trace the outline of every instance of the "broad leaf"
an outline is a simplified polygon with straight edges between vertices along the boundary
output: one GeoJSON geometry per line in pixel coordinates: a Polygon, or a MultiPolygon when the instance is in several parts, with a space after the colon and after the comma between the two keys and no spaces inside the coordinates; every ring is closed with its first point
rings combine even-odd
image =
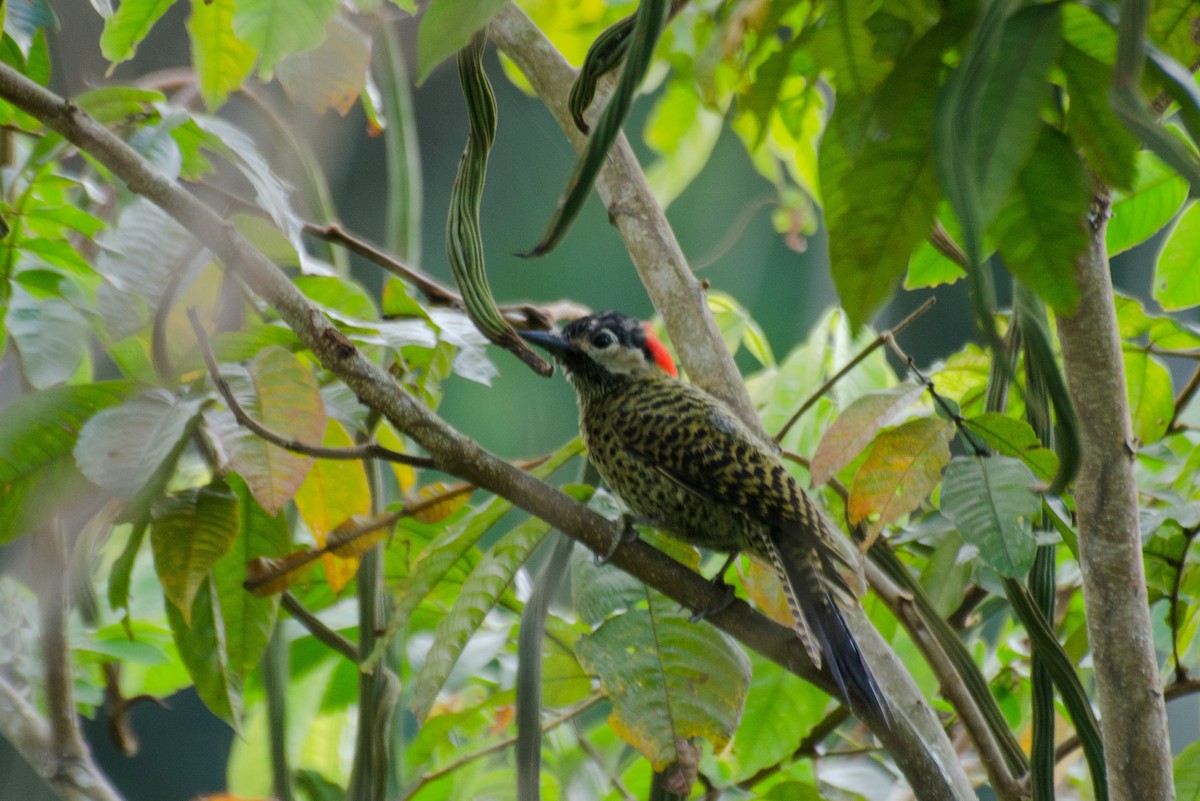
{"type": "MultiPolygon", "coordinates": [[[[520,568],[549,532],[551,525],[537,518],[531,518],[510,531],[487,552],[464,582],[449,613],[439,622],[433,643],[414,681],[411,707],[418,720],[424,720],[467,642],[480,626],[488,612],[493,608],[520,568]]],[[[574,492],[578,500],[585,501],[592,488],[584,487],[574,492]]]]}
{"type": "Polygon", "coordinates": [[[1129,189],[1134,183],[1137,142],[1113,112],[1108,97],[1109,88],[1112,84],[1112,67],[1090,55],[1069,42],[1064,46],[1059,63],[1066,74],[1070,101],[1067,117],[1068,130],[1073,141],[1083,149],[1089,168],[1111,187],[1129,189]]]}
{"type": "Polygon", "coordinates": [[[799,743],[823,717],[829,698],[824,692],[773,662],[754,654],[752,658],[753,676],[740,723],[735,734],[731,752],[736,761],[739,775],[752,775],[757,770],[788,761],[799,743]]]}
{"type": "Polygon", "coordinates": [[[954,434],[954,424],[940,418],[926,417],[912,420],[878,436],[856,474],[848,502],[848,513],[852,525],[869,519],[869,536],[875,536],[882,528],[918,508],[937,483],[943,469],[950,461],[949,444],[954,434]]]}
{"type": "Polygon", "coordinates": [[[13,292],[5,322],[9,333],[15,342],[23,371],[30,384],[41,390],[65,382],[73,376],[83,362],[91,329],[87,319],[71,304],[60,298],[35,298],[19,287],[13,292]]]}
{"type": "Polygon", "coordinates": [[[229,551],[238,533],[241,520],[237,496],[224,483],[216,483],[207,487],[185,490],[167,497],[155,505],[152,518],[151,541],[157,571],[167,599],[181,611],[185,622],[190,619],[192,603],[214,564],[229,551]]]}
{"type": "Polygon", "coordinates": [[[928,235],[940,195],[931,154],[931,122],[934,96],[930,90],[919,96],[897,121],[895,127],[877,139],[870,140],[848,168],[837,165],[839,157],[827,141],[822,143],[821,166],[833,275],[841,302],[855,328],[865,322],[892,293],[905,272],[912,252],[928,235]]]}
{"type": "Polygon", "coordinates": [[[1174,413],[1174,403],[1170,373],[1158,360],[1142,350],[1126,349],[1124,355],[1126,379],[1134,435],[1143,445],[1158,441],[1164,435],[1174,413]]]}
{"type": "Polygon", "coordinates": [[[214,111],[222,105],[229,94],[239,88],[252,70],[257,54],[254,48],[234,33],[233,22],[236,5],[235,0],[193,0],[191,16],[187,26],[191,42],[193,65],[201,94],[209,110],[214,111]]]}
{"type": "Polygon", "coordinates": [[[239,676],[230,669],[226,647],[224,627],[220,607],[212,587],[213,581],[205,576],[197,588],[194,601],[185,616],[169,599],[166,605],[167,615],[179,655],[194,683],[197,693],[211,711],[236,729],[239,725],[241,713],[241,681],[239,676]]]}
{"type": "MultiPolygon", "coordinates": [[[[251,417],[275,433],[308,444],[318,443],[325,430],[325,414],[324,405],[310,369],[296,357],[282,348],[271,347],[261,351],[245,369],[224,366],[222,370],[241,408],[251,417]]],[[[210,431],[220,442],[232,466],[246,481],[258,502],[270,513],[278,512],[303,483],[313,459],[268,443],[249,430],[239,425],[230,411],[213,411],[205,414],[210,431]]]]}
{"type": "Polygon", "coordinates": [[[1023,577],[1032,565],[1036,546],[1030,522],[1040,507],[1040,501],[1032,489],[1036,478],[1020,460],[1002,456],[988,457],[959,457],[953,460],[947,469],[941,492],[941,507],[943,514],[953,521],[965,541],[979,548],[980,556],[986,564],[1005,577],[1023,577]]]}
{"type": "MultiPolygon", "coordinates": [[[[494,526],[502,516],[512,509],[512,502],[498,496],[463,520],[448,527],[420,554],[411,572],[399,583],[394,619],[404,621],[463,555],[473,548],[480,538],[494,526]]],[[[543,478],[551,474],[565,463],[582,452],[582,442],[575,438],[530,474],[543,478]]]]}
{"type": "Polygon", "coordinates": [[[706,738],[718,753],[730,740],[737,728],[750,678],[750,663],[742,651],[728,636],[709,625],[696,625],[674,601],[646,588],[641,605],[609,619],[579,641],[575,648],[586,671],[597,677],[614,707],[608,720],[615,732],[660,770],[677,760],[676,738],[706,738]]]}
{"type": "Polygon", "coordinates": [[[200,399],[180,399],[162,389],[152,389],[139,394],[118,407],[105,410],[91,418],[83,428],[74,450],[75,459],[81,471],[94,484],[112,490],[122,497],[129,499],[164,467],[173,468],[163,464],[185,435],[193,430],[192,421],[200,413],[200,399]]]}
{"type": "Polygon", "coordinates": [[[25,534],[53,513],[60,499],[71,496],[71,488],[84,483],[74,466],[72,451],[80,431],[86,421],[99,411],[119,403],[131,394],[133,385],[123,382],[103,382],[94,384],[60,387],[26,395],[0,410],[0,545],[25,534]]]}
{"type": "Polygon", "coordinates": [[[371,57],[371,38],[344,19],[336,18],[326,27],[326,38],[319,46],[307,52],[292,55],[278,65],[278,78],[291,99],[298,100],[318,114],[322,114],[331,109],[344,116],[348,113],[364,89],[371,57]]]}
{"type": "Polygon", "coordinates": [[[1177,310],[1200,305],[1200,205],[1193,204],[1178,220],[1159,255],[1153,282],[1153,296],[1165,310],[1177,310]]]}
{"type": "Polygon", "coordinates": [[[1020,172],[1013,191],[999,212],[993,227],[1005,265],[1012,274],[1026,283],[1055,310],[1061,313],[1072,313],[1078,304],[1079,292],[1075,279],[1075,259],[1087,248],[1086,218],[1092,198],[1091,182],[1068,139],[1050,126],[1043,126],[1032,156],[1020,172]]]}
{"type": "Polygon", "coordinates": [[[812,41],[813,56],[820,64],[833,71],[838,92],[849,97],[861,97],[870,93],[888,75],[888,63],[877,56],[874,38],[868,26],[868,19],[874,7],[870,4],[845,0],[836,0],[827,4],[824,24],[812,41]]]}
{"type": "Polygon", "coordinates": [[[225,636],[224,642],[228,668],[235,673],[244,674],[257,666],[270,638],[278,605],[278,597],[258,598],[242,587],[247,575],[247,567],[254,559],[279,557],[287,552],[289,545],[288,525],[282,514],[270,515],[255,502],[244,482],[234,477],[231,481],[231,487],[237,496],[240,515],[239,534],[231,549],[215,563],[212,570],[213,586],[217,592],[225,636]]]}
{"type": "Polygon", "coordinates": [[[1137,175],[1130,192],[1113,191],[1111,218],[1107,223],[1106,242],[1109,255],[1114,256],[1146,241],[1165,227],[1184,204],[1188,193],[1188,182],[1151,152],[1142,150],[1137,154],[1137,175]]]}
{"type": "Polygon", "coordinates": [[[483,29],[504,4],[504,0],[477,0],[467,3],[456,2],[452,0],[432,0],[425,12],[418,34],[418,60],[417,79],[418,85],[424,82],[434,68],[449,56],[465,47],[475,32],[483,29]]]}
{"type": "Polygon", "coordinates": [[[113,65],[132,58],[135,54],[138,46],[156,22],[173,4],[175,0],[123,0],[114,14],[106,19],[103,32],[100,38],[100,47],[103,54],[113,65]]]}
{"type": "MultiPolygon", "coordinates": [[[[295,496],[296,506],[319,546],[326,545],[326,537],[340,525],[352,517],[369,514],[371,510],[371,496],[368,478],[361,460],[317,459],[295,496]]],[[[337,594],[352,579],[358,567],[358,559],[325,554],[322,559],[331,589],[337,594]]],[[[322,445],[329,447],[350,447],[354,442],[339,422],[330,420],[322,445]]]]}
{"type": "Polygon", "coordinates": [[[1021,459],[1042,481],[1048,481],[1057,471],[1058,460],[1053,450],[1044,446],[1028,423],[997,412],[989,412],[967,420],[966,424],[970,431],[979,434],[988,445],[1002,455],[1021,459]]]}
{"type": "Polygon", "coordinates": [[[1057,59],[1061,43],[1061,9],[1053,3],[1026,7],[1014,13],[1005,23],[997,58],[986,88],[980,108],[981,126],[985,133],[979,140],[977,151],[984,221],[990,221],[1038,141],[1042,107],[1049,96],[1048,71],[1057,59]]]}
{"type": "Polygon", "coordinates": [[[856,400],[846,408],[826,431],[812,459],[811,468],[812,482],[817,485],[823,484],[856,458],[880,430],[917,399],[924,390],[921,386],[906,385],[897,388],[864,396],[856,400]]]}
{"type": "Polygon", "coordinates": [[[316,47],[324,39],[326,27],[337,9],[337,0],[238,0],[233,20],[235,34],[259,53],[259,75],[265,82],[271,79],[274,65],[284,57],[316,47]]]}
{"type": "Polygon", "coordinates": [[[1181,751],[1174,759],[1174,781],[1175,795],[1178,801],[1200,801],[1200,741],[1195,741],[1181,751]]]}

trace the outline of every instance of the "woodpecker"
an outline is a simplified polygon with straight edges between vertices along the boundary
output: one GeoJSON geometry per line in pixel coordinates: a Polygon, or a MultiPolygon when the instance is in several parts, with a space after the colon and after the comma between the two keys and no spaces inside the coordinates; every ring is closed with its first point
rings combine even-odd
{"type": "Polygon", "coordinates": [[[610,488],[637,518],[695,546],[732,555],[745,551],[771,564],[779,578],[795,622],[793,627],[809,658],[819,668],[825,664],[850,707],[886,723],[889,717],[883,695],[838,606],[838,601],[857,603],[842,568],[860,572],[862,567],[836,547],[823,515],[794,480],[770,443],[763,442],[726,404],[701,389],[680,380],[666,347],[638,320],[610,310],[576,319],[558,333],[523,332],[522,337],[546,350],[560,363],[578,398],[581,432],[593,463],[610,488]]]}

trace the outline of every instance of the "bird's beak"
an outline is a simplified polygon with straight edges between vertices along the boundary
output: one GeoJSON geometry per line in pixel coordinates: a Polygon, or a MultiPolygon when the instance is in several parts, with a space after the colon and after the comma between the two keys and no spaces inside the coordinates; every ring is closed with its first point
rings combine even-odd
{"type": "Polygon", "coordinates": [[[561,360],[578,349],[556,332],[530,331],[519,331],[518,334],[529,343],[539,346],[556,359],[561,360]]]}

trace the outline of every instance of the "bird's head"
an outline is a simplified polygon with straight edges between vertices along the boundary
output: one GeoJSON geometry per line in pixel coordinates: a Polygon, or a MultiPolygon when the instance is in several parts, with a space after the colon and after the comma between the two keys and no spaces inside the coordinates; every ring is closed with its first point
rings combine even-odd
{"type": "Polygon", "coordinates": [[[636,319],[617,312],[609,311],[592,314],[573,321],[559,332],[521,332],[522,337],[546,350],[562,365],[568,379],[580,394],[589,394],[609,388],[636,377],[665,373],[677,377],[676,367],[667,349],[647,325],[636,319]]]}

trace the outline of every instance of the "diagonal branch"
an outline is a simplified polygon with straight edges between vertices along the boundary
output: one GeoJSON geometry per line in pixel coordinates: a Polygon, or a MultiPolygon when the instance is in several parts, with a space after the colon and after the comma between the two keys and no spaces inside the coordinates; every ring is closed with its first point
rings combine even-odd
{"type": "MultiPolygon", "coordinates": [[[[360,353],[294,285],[227,220],[199,201],[80,109],[0,63],[0,96],[37,118],[96,159],[135,191],[160,206],[207,246],[223,264],[270,304],[326,369],[343,381],[363,403],[379,411],[422,447],[446,471],[503,496],[597,552],[604,553],[620,529],[560,491],[492,455],[439,418],[407,392],[387,372],[360,353]]],[[[920,798],[932,801],[971,799],[974,793],[940,726],[906,670],[892,653],[886,652],[878,663],[884,683],[902,694],[890,726],[881,720],[867,721],[920,798]]],[[[831,692],[835,690],[830,674],[814,670],[792,630],[768,619],[739,600],[709,617],[711,623],[788,670],[831,692]]],[[[651,546],[636,542],[619,548],[611,563],[693,610],[717,607],[725,597],[719,588],[651,546]]],[[[857,637],[877,648],[886,645],[861,613],[850,621],[857,637]]]]}

